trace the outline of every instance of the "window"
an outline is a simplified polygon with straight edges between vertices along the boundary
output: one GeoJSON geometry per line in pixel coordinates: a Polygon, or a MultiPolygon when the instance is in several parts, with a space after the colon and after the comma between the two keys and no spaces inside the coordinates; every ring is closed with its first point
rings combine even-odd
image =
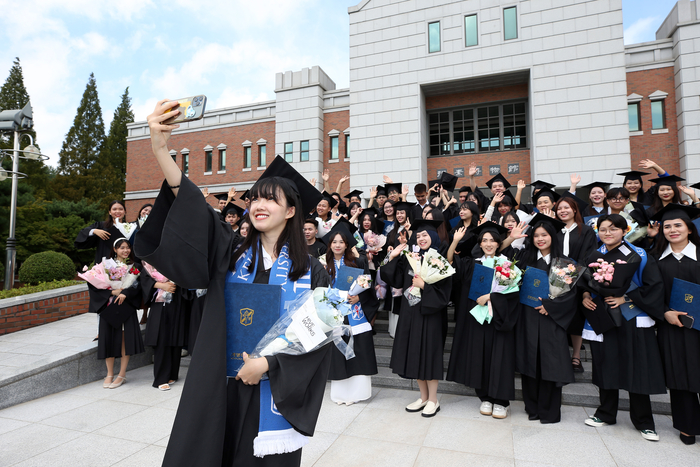
{"type": "Polygon", "coordinates": [[[175,152],[172,152],[170,153],[172,158],[174,162],[177,162],[177,157],[175,152]]]}
{"type": "Polygon", "coordinates": [[[440,21],[434,22],[428,24],[428,33],[429,53],[438,52],[441,50],[440,31],[440,21]]]}
{"type": "Polygon", "coordinates": [[[205,172],[212,172],[212,158],[213,158],[211,149],[207,151],[205,151],[205,172]]]}
{"type": "Polygon", "coordinates": [[[184,174],[188,176],[189,170],[189,155],[188,153],[182,155],[182,169],[184,174]]]}
{"type": "Polygon", "coordinates": [[[284,150],[284,155],[285,161],[289,162],[293,162],[293,143],[289,142],[285,143],[284,150]]]}
{"type": "Polygon", "coordinates": [[[246,146],[245,148],[244,146],[244,159],[243,164],[244,162],[244,168],[251,168],[252,163],[251,156],[252,152],[252,148],[250,146],[246,146]]]}
{"type": "Polygon", "coordinates": [[[330,159],[333,160],[337,160],[339,157],[339,140],[338,136],[333,136],[330,138],[331,148],[331,152],[330,159]]]}
{"type": "Polygon", "coordinates": [[[266,167],[266,145],[260,145],[259,148],[259,152],[258,156],[259,156],[258,166],[261,167],[266,167]]]}
{"type": "Polygon", "coordinates": [[[652,126],[653,130],[666,128],[664,106],[665,108],[665,100],[656,100],[651,102],[652,126]]]}
{"type": "Polygon", "coordinates": [[[503,13],[504,31],[504,39],[507,40],[515,39],[518,37],[517,32],[517,11],[516,7],[510,7],[504,9],[503,13]]]}
{"type": "Polygon", "coordinates": [[[527,148],[527,105],[526,101],[467,108],[448,111],[440,111],[429,114],[429,134],[430,156],[483,153],[485,152],[523,149],[527,148]]]}
{"type": "Polygon", "coordinates": [[[478,45],[478,34],[477,15],[475,14],[466,16],[465,17],[465,46],[468,47],[478,45]]]}
{"type": "Polygon", "coordinates": [[[345,158],[348,159],[350,158],[350,136],[351,135],[347,134],[345,136],[345,158]]]}
{"type": "Polygon", "coordinates": [[[641,131],[640,116],[640,103],[634,103],[628,104],[629,126],[629,131],[634,132],[641,131]]]}
{"type": "Polygon", "coordinates": [[[301,141],[300,148],[300,160],[303,161],[309,161],[309,141],[301,141]]]}
{"type": "Polygon", "coordinates": [[[225,171],[226,169],[226,149],[220,149],[219,152],[219,171],[225,171]]]}

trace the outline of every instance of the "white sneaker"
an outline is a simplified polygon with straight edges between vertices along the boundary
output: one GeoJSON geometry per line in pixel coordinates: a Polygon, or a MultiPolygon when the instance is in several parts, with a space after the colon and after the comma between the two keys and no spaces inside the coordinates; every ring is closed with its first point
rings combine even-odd
{"type": "Polygon", "coordinates": [[[585,420],[584,423],[589,426],[594,427],[601,427],[609,424],[594,416],[591,416],[585,420]]]}
{"type": "Polygon", "coordinates": [[[492,417],[494,418],[501,419],[505,419],[507,416],[507,412],[508,408],[497,404],[493,405],[492,413],[492,417]]]}
{"type": "Polygon", "coordinates": [[[420,398],[419,399],[412,403],[406,406],[405,410],[408,412],[417,412],[422,411],[423,408],[428,404],[428,400],[424,401],[420,398]]]}
{"type": "Polygon", "coordinates": [[[659,441],[659,435],[653,430],[641,430],[640,432],[642,437],[647,440],[654,441],[659,441]]]}
{"type": "Polygon", "coordinates": [[[480,413],[483,415],[492,415],[493,405],[491,402],[485,401],[481,403],[480,409],[480,413]]]}

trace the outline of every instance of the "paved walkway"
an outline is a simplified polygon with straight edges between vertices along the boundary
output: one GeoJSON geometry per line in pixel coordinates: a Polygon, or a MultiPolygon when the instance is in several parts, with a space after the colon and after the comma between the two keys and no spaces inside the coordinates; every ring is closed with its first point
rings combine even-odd
{"type": "MultiPolygon", "coordinates": [[[[404,412],[403,407],[417,397],[416,392],[375,388],[371,400],[348,407],[334,405],[326,394],[315,435],[304,449],[302,465],[309,467],[378,466],[512,466],[523,467],[548,466],[675,466],[700,466],[700,444],[688,447],[681,443],[669,417],[664,415],[655,416],[660,443],[644,441],[631,425],[628,412],[620,412],[618,425],[599,428],[586,427],[582,422],[593,409],[569,406],[562,407],[563,419],[560,424],[548,425],[528,421],[521,402],[514,402],[506,420],[498,420],[478,414],[479,401],[475,397],[448,395],[440,396],[441,410],[432,420],[404,412]]],[[[160,466],[183,386],[179,383],[166,393],[152,388],[152,369],[151,365],[127,372],[127,384],[115,390],[104,390],[101,382],[91,383],[0,411],[0,466],[98,467],[103,466],[160,466]]],[[[87,315],[52,324],[53,328],[37,329],[19,336],[3,336],[0,340],[0,368],[19,368],[17,363],[32,360],[30,356],[65,350],[53,346],[81,345],[95,334],[95,316],[87,315]],[[12,342],[25,339],[36,341],[12,347],[12,342]]],[[[185,378],[188,367],[183,367],[180,377],[185,378]]]]}

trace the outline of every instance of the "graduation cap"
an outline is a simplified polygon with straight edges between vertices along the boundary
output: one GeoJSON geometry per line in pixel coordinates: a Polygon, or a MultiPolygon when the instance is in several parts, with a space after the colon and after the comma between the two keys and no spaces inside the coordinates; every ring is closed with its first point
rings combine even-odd
{"type": "Polygon", "coordinates": [[[225,218],[227,214],[231,211],[235,212],[239,218],[239,220],[242,219],[245,209],[236,205],[232,203],[228,203],[224,208],[222,212],[222,214],[225,218]]]}
{"type": "Polygon", "coordinates": [[[650,222],[649,216],[647,214],[646,210],[642,207],[641,209],[637,208],[629,212],[630,217],[637,222],[640,227],[648,226],[650,222]]]}
{"type": "Polygon", "coordinates": [[[507,189],[512,186],[511,185],[505,177],[500,173],[499,173],[485,183],[490,188],[491,188],[493,183],[497,181],[501,181],[503,184],[505,189],[507,189]]]}
{"type": "Polygon", "coordinates": [[[331,230],[323,238],[322,240],[329,248],[331,243],[334,236],[338,233],[342,233],[346,238],[348,242],[347,248],[351,248],[356,246],[357,242],[353,234],[357,229],[348,221],[341,217],[335,224],[331,230]]]}
{"type": "Polygon", "coordinates": [[[455,190],[456,184],[458,180],[458,177],[445,171],[441,173],[440,177],[434,182],[439,184],[446,190],[450,192],[455,190]]]}
{"type": "Polygon", "coordinates": [[[477,237],[483,232],[490,232],[497,233],[503,237],[504,237],[510,234],[507,228],[500,225],[496,223],[491,221],[487,221],[473,229],[472,231],[475,237],[477,237]]]}
{"type": "Polygon", "coordinates": [[[544,196],[549,197],[552,201],[554,203],[559,200],[561,196],[549,188],[543,188],[537,192],[533,197],[533,201],[536,205],[539,198],[540,198],[544,196]]]}
{"type": "MultiPolygon", "coordinates": [[[[331,208],[335,207],[338,203],[338,201],[330,194],[325,191],[323,192],[322,193],[322,199],[325,199],[329,204],[329,208],[331,208]]],[[[320,199],[319,202],[321,201],[320,199]]]]}
{"type": "Polygon", "coordinates": [[[663,222],[667,220],[680,219],[690,220],[694,219],[700,215],[700,209],[690,206],[672,203],[667,205],[651,217],[651,220],[663,222]]]}
{"type": "Polygon", "coordinates": [[[531,187],[535,190],[541,190],[545,188],[553,189],[556,185],[551,183],[540,180],[537,180],[531,183],[531,187]]]}
{"type": "MultiPolygon", "coordinates": [[[[215,195],[215,198],[221,201],[228,201],[228,192],[224,193],[215,195]]],[[[232,198],[231,201],[235,200],[235,198],[232,198]]]]}
{"type": "Polygon", "coordinates": [[[669,175],[665,177],[659,177],[654,179],[648,180],[658,186],[676,186],[677,183],[686,180],[682,178],[675,175],[669,175]]]}
{"type": "Polygon", "coordinates": [[[262,180],[273,177],[279,177],[285,179],[300,196],[302,203],[302,209],[304,213],[312,212],[315,208],[322,198],[321,193],[312,185],[287,162],[280,156],[276,156],[259,178],[256,184],[262,180]]]}
{"type": "Polygon", "coordinates": [[[601,189],[605,192],[607,192],[611,184],[610,182],[602,182],[596,181],[582,186],[583,188],[587,188],[590,190],[596,187],[602,188],[601,189]]]}
{"type": "Polygon", "coordinates": [[[545,215],[541,213],[537,213],[528,223],[533,229],[540,223],[546,223],[551,224],[555,231],[559,231],[567,226],[566,224],[555,218],[545,215]]]}
{"type": "Polygon", "coordinates": [[[396,191],[397,193],[401,194],[402,190],[402,183],[388,183],[385,185],[386,193],[388,194],[392,192],[392,191],[396,191]]]}
{"type": "Polygon", "coordinates": [[[444,222],[444,220],[435,220],[419,219],[414,222],[411,226],[412,230],[416,232],[428,230],[431,231],[436,231],[444,222]]]}
{"type": "Polygon", "coordinates": [[[567,190],[562,194],[560,199],[565,199],[567,198],[574,201],[577,205],[580,214],[581,213],[582,213],[589,203],[578,197],[567,190]]]}
{"type": "Polygon", "coordinates": [[[243,200],[249,199],[249,195],[250,191],[248,188],[241,196],[240,199],[243,200]]]}
{"type": "Polygon", "coordinates": [[[416,205],[416,203],[410,202],[399,201],[393,205],[394,207],[394,212],[400,210],[404,211],[408,214],[410,214],[411,210],[412,207],[416,205]]]}
{"type": "Polygon", "coordinates": [[[700,183],[697,183],[690,185],[690,187],[696,189],[700,190],[700,183]]]}
{"type": "Polygon", "coordinates": [[[358,197],[358,199],[363,192],[364,191],[358,190],[354,190],[352,191],[343,197],[349,200],[353,197],[358,197]]]}
{"type": "Polygon", "coordinates": [[[484,232],[496,233],[500,235],[502,239],[506,238],[509,234],[508,229],[498,224],[491,221],[488,221],[471,230],[472,235],[467,238],[458,244],[456,248],[459,252],[459,257],[465,257],[470,256],[475,257],[479,255],[481,251],[478,242],[478,238],[481,233],[484,232]]]}
{"type": "Polygon", "coordinates": [[[385,186],[381,185],[377,185],[377,196],[383,195],[386,196],[387,194],[387,190],[385,186]]]}
{"type": "Polygon", "coordinates": [[[642,183],[642,176],[649,175],[651,173],[633,170],[616,174],[623,177],[624,175],[624,182],[622,183],[626,183],[629,180],[638,180],[642,183]]]}
{"type": "Polygon", "coordinates": [[[377,208],[372,207],[368,207],[363,209],[362,214],[363,215],[366,213],[371,214],[375,219],[379,216],[379,212],[377,208]]]}

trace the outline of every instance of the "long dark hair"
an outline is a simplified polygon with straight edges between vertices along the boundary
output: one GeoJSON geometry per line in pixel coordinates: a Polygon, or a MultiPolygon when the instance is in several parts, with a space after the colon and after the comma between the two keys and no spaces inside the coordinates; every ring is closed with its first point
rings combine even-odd
{"type": "Polygon", "coordinates": [[[130,251],[128,259],[127,264],[133,264],[136,260],[134,254],[134,250],[133,248],[126,238],[119,238],[114,242],[110,256],[111,260],[116,258],[116,251],[123,243],[127,243],[129,245],[130,251]]]}
{"type": "Polygon", "coordinates": [[[348,248],[349,242],[347,237],[341,232],[336,232],[328,242],[326,256],[326,269],[330,276],[332,281],[335,279],[336,271],[334,260],[335,256],[330,246],[337,236],[340,236],[346,246],[345,252],[343,258],[344,264],[349,267],[356,267],[356,263],[354,261],[354,256],[352,252],[352,248],[348,248]]]}
{"type": "Polygon", "coordinates": [[[396,241],[398,237],[399,230],[402,226],[399,222],[397,216],[397,211],[402,211],[406,213],[406,222],[413,223],[412,214],[411,209],[397,209],[394,205],[394,216],[395,220],[394,225],[392,229],[389,233],[387,237],[387,241],[386,245],[392,246],[396,246],[396,241]]]}
{"type": "MultiPolygon", "coordinates": [[[[436,230],[441,242],[449,242],[449,234],[445,226],[444,220],[444,215],[440,209],[434,209],[431,211],[432,219],[435,221],[444,221],[440,225],[436,230]]],[[[435,249],[438,250],[440,245],[435,245],[435,249]]]]}
{"type": "MultiPolygon", "coordinates": [[[[383,220],[388,220],[388,219],[384,211],[386,204],[390,204],[393,208],[396,203],[388,199],[382,204],[381,208],[381,212],[379,213],[379,217],[383,220]]],[[[394,218],[394,223],[396,220],[396,211],[394,207],[394,211],[392,215],[394,218]]],[[[393,221],[388,221],[391,222],[393,221]]]]}
{"type": "Polygon", "coordinates": [[[540,222],[534,225],[529,231],[528,236],[528,240],[524,249],[521,257],[524,265],[533,265],[536,263],[538,250],[535,244],[534,239],[535,231],[539,228],[544,228],[551,238],[550,253],[550,258],[552,259],[563,256],[555,229],[550,222],[540,222]]]}
{"type": "Polygon", "coordinates": [[[577,225],[577,229],[574,229],[580,237],[583,228],[584,222],[577,203],[573,199],[565,197],[561,197],[555,204],[554,209],[555,216],[557,216],[557,219],[561,220],[556,213],[558,208],[562,202],[566,202],[574,213],[574,221],[577,225]]]}
{"type": "MultiPolygon", "coordinates": [[[[664,206],[662,201],[659,195],[659,190],[660,186],[658,186],[654,193],[652,205],[652,208],[655,213],[660,211],[664,206]]],[[[680,192],[677,185],[670,185],[674,192],[675,193],[670,203],[681,204],[681,197],[680,192]]]]}
{"type": "Polygon", "coordinates": [[[377,231],[378,227],[375,217],[369,212],[363,212],[359,215],[358,225],[358,229],[361,234],[365,233],[369,230],[378,235],[382,233],[377,231]],[[366,217],[370,218],[371,225],[370,229],[364,229],[364,221],[366,217]]]}
{"type": "MultiPolygon", "coordinates": [[[[295,215],[287,220],[285,227],[279,237],[275,246],[275,255],[279,255],[283,245],[288,244],[289,256],[292,263],[289,274],[289,279],[296,282],[309,270],[310,264],[306,241],[303,234],[304,214],[301,199],[299,195],[286,179],[279,177],[271,177],[259,181],[251,188],[249,194],[251,202],[259,198],[263,198],[274,201],[281,206],[286,203],[286,207],[295,207],[295,215]]],[[[252,246],[252,260],[248,270],[252,273],[257,263],[257,255],[262,253],[258,251],[261,247],[259,243],[260,233],[251,222],[249,232],[241,246],[232,254],[229,269],[233,271],[238,259],[252,246]]]]}
{"type": "MultiPolygon", "coordinates": [[[[460,205],[459,210],[468,209],[472,214],[470,225],[465,226],[469,228],[473,228],[477,226],[480,218],[480,211],[478,205],[475,203],[470,201],[466,201],[460,205]]],[[[460,219],[455,229],[456,230],[462,227],[465,227],[464,220],[460,219]]]]}
{"type": "Polygon", "coordinates": [[[111,201],[108,207],[107,218],[105,222],[104,223],[104,228],[107,229],[111,228],[113,225],[113,220],[111,215],[110,214],[111,208],[116,204],[117,204],[121,205],[124,209],[124,215],[123,220],[126,216],[126,207],[125,205],[122,201],[114,200],[112,201],[111,201]]]}
{"type": "Polygon", "coordinates": [[[141,215],[141,213],[145,208],[149,207],[153,208],[153,204],[149,203],[145,203],[138,211],[138,213],[137,215],[139,219],[141,215]]]}
{"type": "MultiPolygon", "coordinates": [[[[654,254],[658,260],[661,256],[669,245],[668,241],[663,233],[663,222],[661,222],[659,233],[657,234],[655,244],[654,250],[654,254]]],[[[690,220],[680,218],[685,223],[689,230],[688,240],[692,243],[697,247],[700,247],[700,236],[696,227],[694,223],[690,220]]]]}

